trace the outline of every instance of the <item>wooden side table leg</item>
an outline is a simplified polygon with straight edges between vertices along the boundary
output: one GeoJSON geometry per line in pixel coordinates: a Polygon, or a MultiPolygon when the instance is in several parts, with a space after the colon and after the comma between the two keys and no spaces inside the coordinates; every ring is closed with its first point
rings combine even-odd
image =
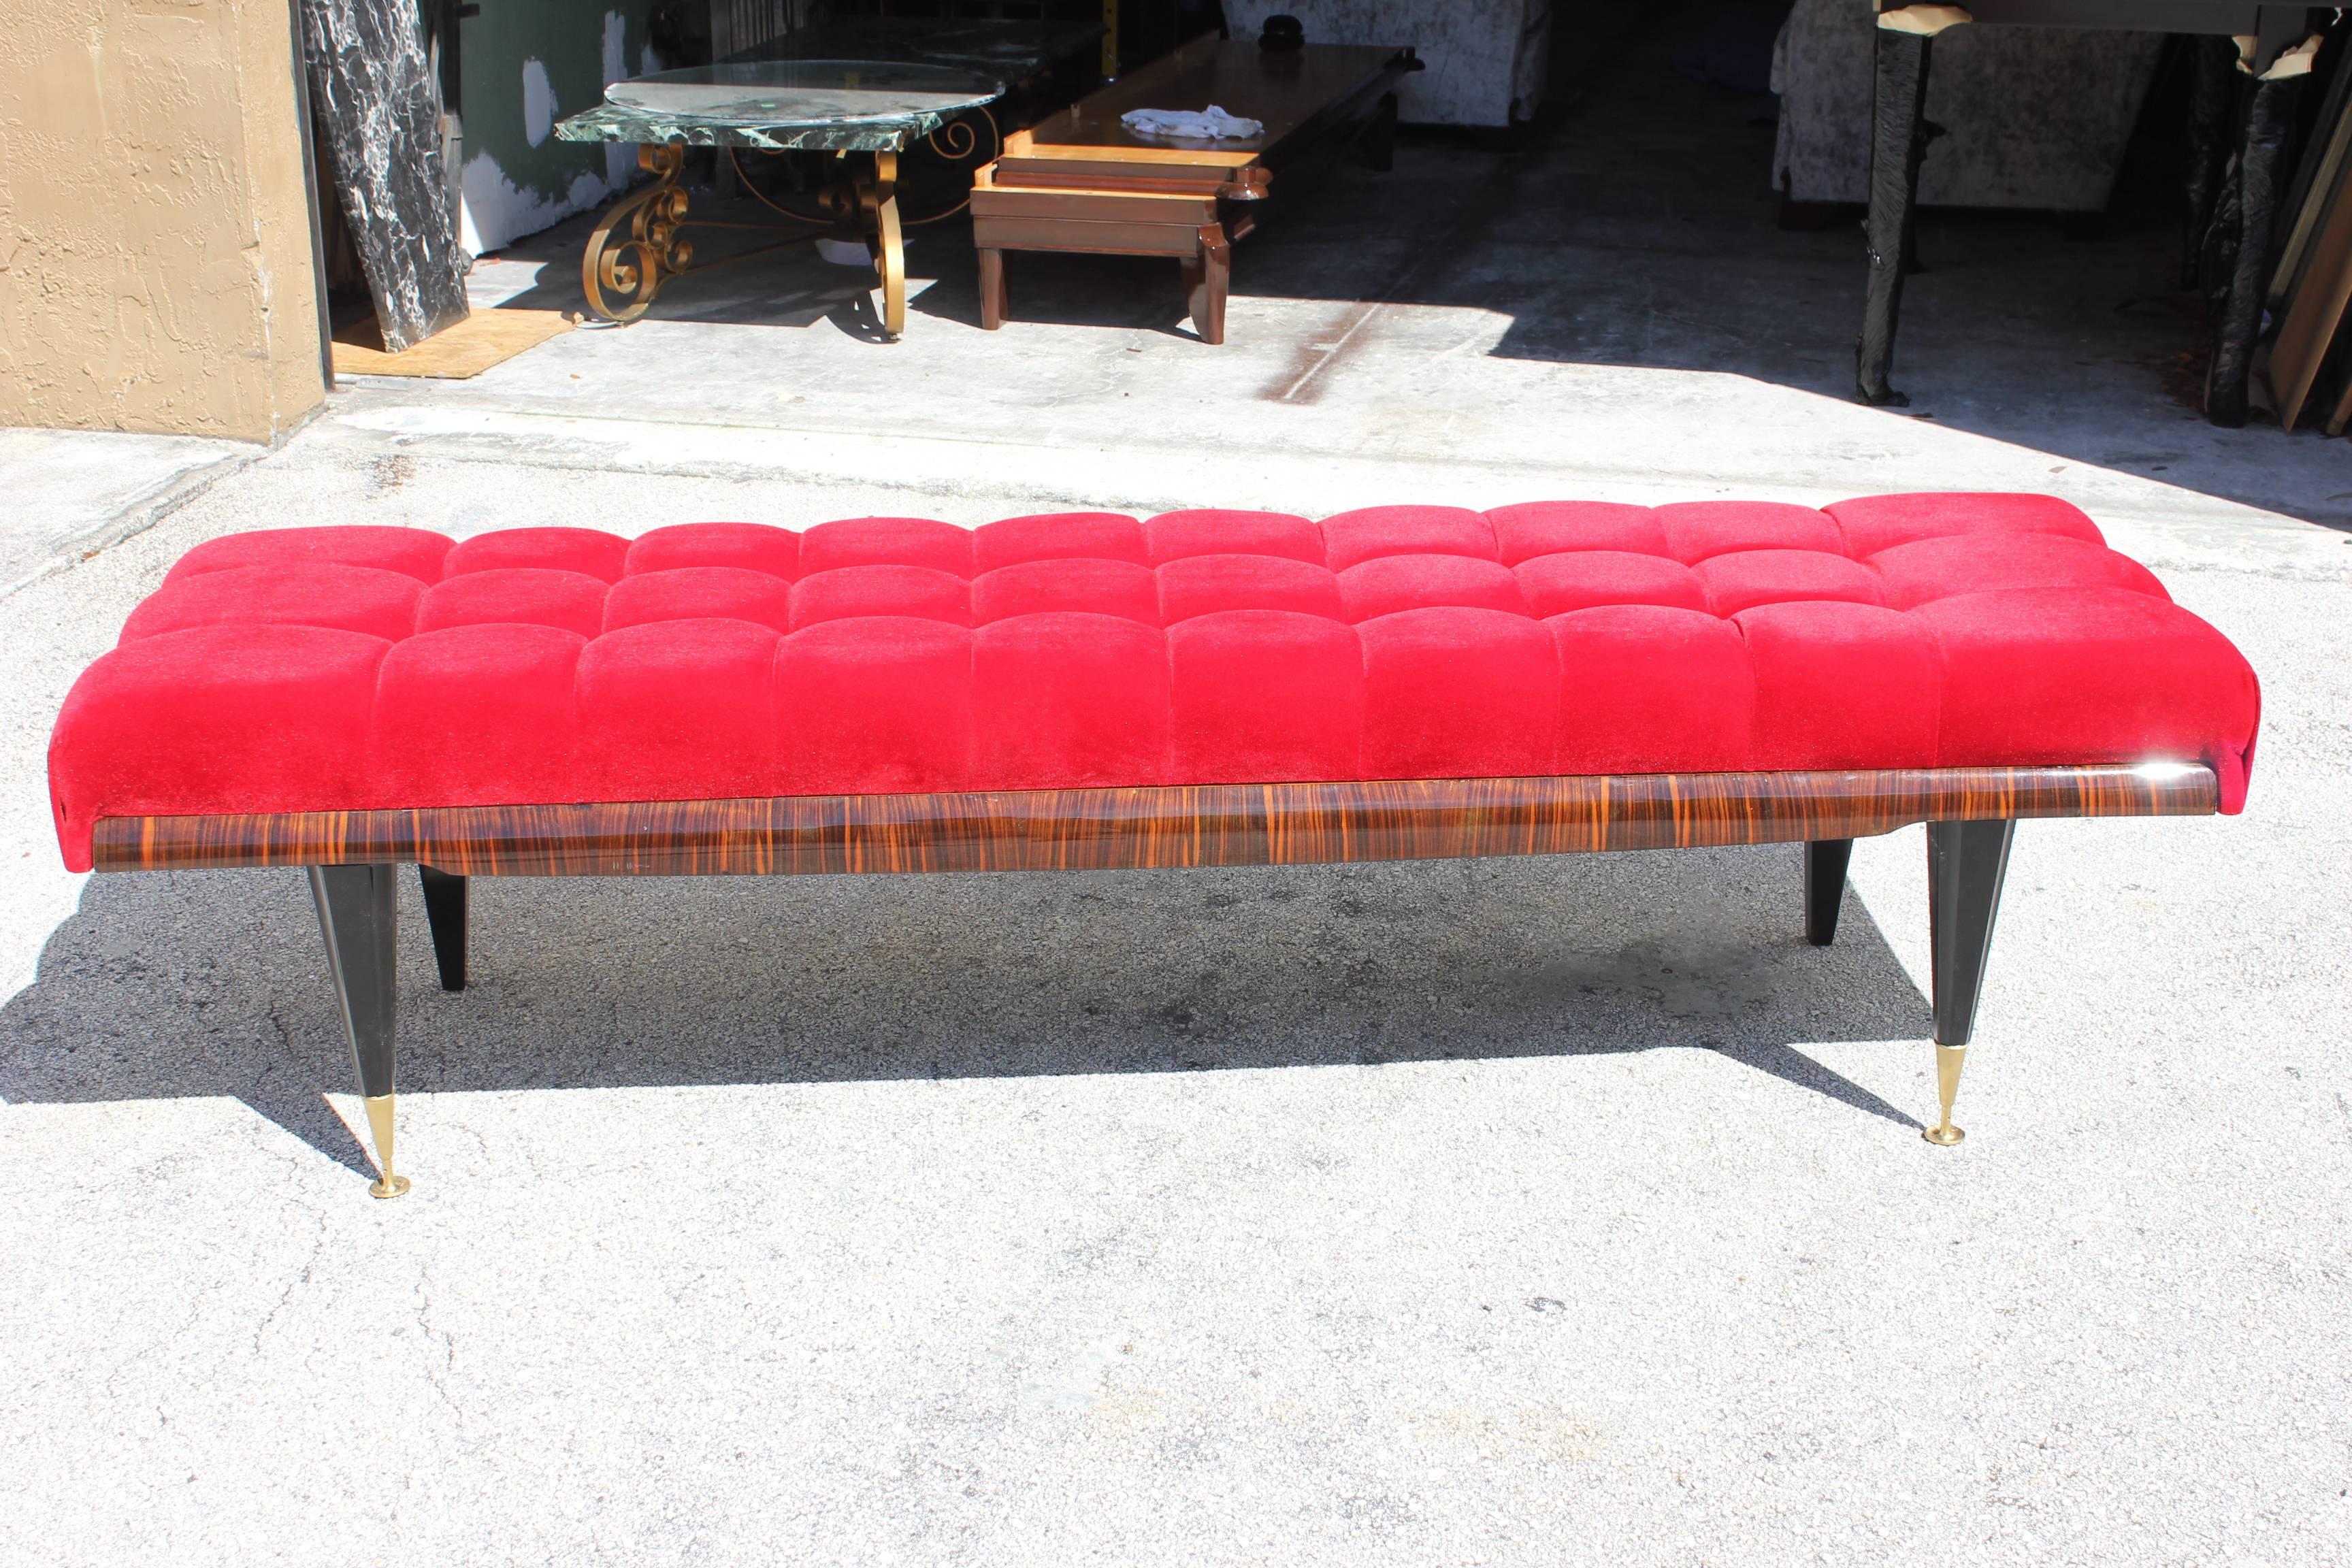
{"type": "Polygon", "coordinates": [[[980,303],[982,326],[984,330],[994,331],[1001,329],[1009,312],[1009,302],[1005,281],[1003,251],[995,247],[978,247],[980,303]]]}
{"type": "Polygon", "coordinates": [[[1201,228],[1199,256],[1183,263],[1190,314],[1201,339],[1209,345],[1221,345],[1224,340],[1224,321],[1230,274],[1231,249],[1222,226],[1213,225],[1201,228]]]}

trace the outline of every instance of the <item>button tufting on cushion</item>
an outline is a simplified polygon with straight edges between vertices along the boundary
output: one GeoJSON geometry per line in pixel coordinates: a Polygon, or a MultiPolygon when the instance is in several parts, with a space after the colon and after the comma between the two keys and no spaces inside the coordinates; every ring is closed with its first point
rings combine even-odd
{"type": "Polygon", "coordinates": [[[467,538],[378,527],[269,530],[211,541],[184,556],[69,695],[51,743],[52,795],[68,863],[85,868],[98,816],[917,791],[1605,773],[2202,761],[2221,775],[2224,810],[2241,807],[2260,707],[2253,674],[2235,650],[2063,500],[2034,496],[1935,494],[1864,498],[1819,510],[1780,503],[1532,502],[1492,510],[1391,505],[1315,520],[1248,510],[1019,517],[969,530],[919,518],[854,518],[797,531],[742,521],[661,527],[632,542],[597,530],[535,527],[467,538]]]}
{"type": "Polygon", "coordinates": [[[423,633],[463,626],[510,624],[561,627],[591,637],[604,631],[609,585],[600,579],[581,573],[546,568],[493,568],[456,575],[425,591],[415,611],[415,630],[423,633]]]}

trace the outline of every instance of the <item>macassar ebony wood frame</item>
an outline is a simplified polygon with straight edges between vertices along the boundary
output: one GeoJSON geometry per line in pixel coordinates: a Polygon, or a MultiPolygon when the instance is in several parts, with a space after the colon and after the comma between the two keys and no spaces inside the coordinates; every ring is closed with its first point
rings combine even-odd
{"type": "Polygon", "coordinates": [[[1616,775],[782,797],[699,801],[101,818],[93,836],[94,868],[98,872],[413,862],[455,876],[743,875],[1070,870],[1300,864],[1652,849],[1843,839],[1883,834],[1916,822],[2213,814],[2220,805],[2214,773],[2199,765],[2155,765],[1616,775]]]}
{"type": "Polygon", "coordinates": [[[1852,838],[1927,823],[1933,999],[1940,1118],[1924,1135],[1948,1146],[1964,1136],[1950,1121],[2016,821],[2032,817],[2207,815],[2220,809],[2219,779],[2203,765],[2147,765],[1665,774],[1188,786],[105,818],[94,829],[93,859],[98,871],[304,867],[308,870],[377,1156],[376,1196],[398,1196],[410,1184],[394,1169],[396,865],[417,863],[443,988],[463,990],[470,876],[858,874],[1260,866],[1804,842],[1806,934],[1816,946],[1833,941],[1852,838]]]}

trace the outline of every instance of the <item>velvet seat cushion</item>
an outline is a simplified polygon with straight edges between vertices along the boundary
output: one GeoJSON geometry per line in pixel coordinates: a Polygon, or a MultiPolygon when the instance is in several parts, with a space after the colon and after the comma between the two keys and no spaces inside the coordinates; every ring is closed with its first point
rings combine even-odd
{"type": "Polygon", "coordinates": [[[796,531],[747,523],[688,523],[627,539],[583,528],[520,528],[465,539],[383,527],[292,528],[225,536],[189,552],[72,689],[51,742],[52,801],[68,864],[86,869],[98,817],[834,794],[1659,772],[2204,762],[2219,773],[2225,811],[2242,807],[2258,720],[2258,686],[2244,658],[2066,502],[2032,495],[1919,494],[1832,504],[1536,502],[1488,510],[1394,505],[1322,519],[1234,510],[1024,516],[967,530],[927,519],[864,517],[796,531]]]}

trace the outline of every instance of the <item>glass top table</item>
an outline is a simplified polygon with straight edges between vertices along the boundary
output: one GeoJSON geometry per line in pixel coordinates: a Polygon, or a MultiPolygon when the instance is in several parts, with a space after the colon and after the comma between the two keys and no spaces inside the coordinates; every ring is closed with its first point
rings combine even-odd
{"type": "Polygon", "coordinates": [[[1003,82],[992,75],[964,68],[907,60],[797,59],[731,62],[660,72],[608,85],[604,103],[559,122],[555,133],[563,140],[750,146],[772,151],[900,151],[911,140],[937,130],[956,113],[989,103],[1003,94],[1003,82]]]}
{"type": "Polygon", "coordinates": [[[865,155],[835,164],[819,214],[790,210],[761,195],[786,221],[787,244],[807,237],[864,238],[873,255],[883,297],[883,330],[895,338],[905,324],[903,226],[897,195],[899,154],[920,139],[949,161],[978,157],[984,142],[974,127],[986,124],[989,142],[1001,146],[1001,133],[989,106],[1087,53],[1104,33],[1101,25],[917,18],[852,18],[805,28],[712,65],[656,73],[607,85],[604,103],[558,122],[556,135],[570,142],[637,142],[639,164],[655,181],[618,199],[603,216],[583,258],[583,285],[593,314],[624,322],[645,313],[663,280],[693,268],[693,246],[683,237],[689,197],[679,178],[688,145],[776,153],[812,152],[865,155]]]}
{"type": "Polygon", "coordinates": [[[583,255],[582,284],[593,313],[608,320],[628,321],[644,313],[665,279],[693,265],[693,245],[682,237],[689,197],[679,181],[686,146],[747,147],[772,152],[823,151],[867,154],[829,191],[829,216],[798,218],[809,238],[831,229],[866,239],[884,294],[883,329],[892,338],[903,331],[905,310],[903,231],[896,195],[899,153],[914,140],[940,131],[954,117],[1001,98],[1004,83],[993,75],[960,67],[907,60],[795,59],[729,62],[656,73],[608,85],[604,104],[560,122],[555,132],[565,141],[639,142],[639,165],[656,177],[652,184],[625,196],[604,213],[583,255]]]}

